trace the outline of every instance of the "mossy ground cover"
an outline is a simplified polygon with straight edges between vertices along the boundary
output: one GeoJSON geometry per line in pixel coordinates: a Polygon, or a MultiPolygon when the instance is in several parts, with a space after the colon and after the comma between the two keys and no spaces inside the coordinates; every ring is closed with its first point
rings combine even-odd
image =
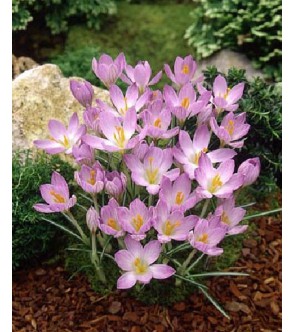
{"type": "MultiPolygon", "coordinates": [[[[193,4],[181,4],[164,2],[160,4],[148,4],[120,3],[118,6],[118,11],[117,15],[110,18],[103,24],[100,31],[89,29],[83,25],[75,25],[70,28],[65,44],[65,54],[79,52],[76,61],[80,63],[83,62],[90,67],[92,58],[95,54],[95,49],[97,49],[97,57],[102,53],[107,53],[114,57],[121,52],[125,53],[128,63],[134,65],[140,60],[148,60],[155,73],[163,68],[164,63],[172,64],[177,56],[184,56],[188,54],[193,54],[193,49],[187,46],[187,42],[184,38],[185,31],[192,22],[190,13],[194,7],[193,4]]],[[[65,64],[67,60],[65,56],[52,61],[59,63],[63,69],[62,60],[65,64]]],[[[80,74],[84,78],[87,73],[73,73],[74,75],[80,74]]],[[[70,68],[65,70],[65,75],[69,75],[70,68]]],[[[71,65],[73,72],[75,64],[71,65]]]]}

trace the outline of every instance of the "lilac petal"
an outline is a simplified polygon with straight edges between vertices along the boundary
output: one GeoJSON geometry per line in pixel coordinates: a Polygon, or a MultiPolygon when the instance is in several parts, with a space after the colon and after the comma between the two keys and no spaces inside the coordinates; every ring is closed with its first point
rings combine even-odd
{"type": "Polygon", "coordinates": [[[120,109],[123,109],[124,112],[125,108],[125,103],[124,96],[120,88],[116,85],[112,85],[110,88],[110,96],[112,101],[114,105],[120,113],[120,109]]]}
{"type": "Polygon", "coordinates": [[[128,110],[127,111],[125,117],[123,121],[123,128],[125,133],[127,134],[126,137],[128,139],[132,136],[135,131],[137,122],[137,115],[135,109],[136,108],[132,108],[128,110]]]}
{"type": "Polygon", "coordinates": [[[121,269],[125,271],[131,271],[133,268],[133,263],[134,257],[129,251],[125,250],[121,250],[114,254],[115,260],[116,262],[121,269]]]}
{"type": "Polygon", "coordinates": [[[218,75],[215,79],[213,84],[213,88],[214,96],[216,97],[223,96],[227,91],[227,83],[224,77],[220,75],[218,75]]]}
{"type": "Polygon", "coordinates": [[[160,186],[155,184],[151,185],[149,184],[146,188],[149,194],[154,195],[155,195],[159,192],[160,186]]]}
{"type": "Polygon", "coordinates": [[[143,169],[143,165],[142,164],[139,160],[135,155],[130,154],[128,155],[124,155],[123,159],[127,166],[132,172],[134,171],[138,171],[143,169]]]}
{"type": "Polygon", "coordinates": [[[152,270],[153,278],[158,279],[165,279],[170,277],[177,272],[176,271],[174,268],[173,268],[165,264],[154,264],[151,266],[150,267],[151,272],[152,270]]]}
{"type": "Polygon", "coordinates": [[[77,112],[73,113],[69,121],[68,132],[69,134],[74,132],[78,129],[79,125],[79,121],[77,113],[75,113],[77,112]]]}
{"type": "Polygon", "coordinates": [[[179,168],[175,168],[165,173],[164,176],[168,177],[171,181],[177,180],[175,179],[179,176],[180,170],[179,168]]]}
{"type": "Polygon", "coordinates": [[[189,156],[193,154],[194,152],[194,147],[191,139],[189,135],[186,131],[182,130],[181,130],[179,134],[179,143],[182,150],[186,156],[189,156]]]}
{"type": "Polygon", "coordinates": [[[35,140],[34,143],[35,146],[41,149],[43,149],[49,154],[55,154],[60,153],[65,151],[65,147],[58,143],[54,141],[48,140],[35,140]]]}
{"type": "Polygon", "coordinates": [[[224,108],[226,111],[233,112],[237,110],[239,106],[238,104],[231,104],[233,105],[229,105],[224,108]]]}
{"type": "Polygon", "coordinates": [[[67,198],[69,196],[68,185],[65,179],[62,175],[55,171],[52,173],[51,180],[52,185],[61,187],[65,192],[67,194],[67,198]]]}
{"type": "Polygon", "coordinates": [[[126,236],[125,240],[124,240],[127,250],[135,257],[142,257],[143,253],[143,248],[141,244],[137,241],[132,239],[130,236],[126,236]]]}
{"type": "Polygon", "coordinates": [[[217,256],[222,254],[223,253],[223,249],[222,248],[214,247],[212,248],[207,249],[206,253],[211,256],[217,256]]]}
{"type": "Polygon", "coordinates": [[[208,147],[210,140],[210,136],[211,136],[209,131],[207,125],[200,125],[195,132],[193,139],[193,148],[198,151],[205,149],[208,147]]]}
{"type": "Polygon", "coordinates": [[[231,159],[220,164],[220,165],[217,169],[217,171],[220,175],[222,182],[225,183],[230,179],[234,172],[234,168],[235,164],[233,160],[231,159]]]}
{"type": "Polygon", "coordinates": [[[232,88],[228,94],[227,99],[227,100],[229,104],[233,104],[235,103],[242,97],[244,89],[244,83],[239,83],[232,88]]]}
{"type": "Polygon", "coordinates": [[[153,240],[146,244],[143,250],[143,258],[148,264],[149,265],[155,262],[158,258],[162,250],[161,245],[158,240],[153,240]]]}
{"type": "Polygon", "coordinates": [[[126,75],[122,73],[120,76],[120,79],[125,83],[129,85],[132,85],[133,83],[126,75]]]}
{"type": "MultiPolygon", "coordinates": [[[[126,92],[126,97],[128,105],[130,105],[134,106],[138,98],[138,93],[139,95],[138,89],[135,83],[129,87],[128,88],[126,92]]],[[[143,103],[141,107],[142,107],[144,103],[143,103]]]]}
{"type": "Polygon", "coordinates": [[[50,205],[38,203],[39,204],[36,204],[33,206],[36,211],[44,213],[51,213],[55,212],[51,210],[50,205]]]}
{"type": "Polygon", "coordinates": [[[48,128],[50,133],[53,138],[59,141],[60,140],[64,141],[64,136],[67,136],[67,131],[64,125],[59,121],[53,119],[48,122],[48,128]]]}
{"type": "Polygon", "coordinates": [[[107,141],[105,139],[95,136],[87,134],[82,137],[82,141],[89,145],[91,147],[96,149],[103,150],[104,148],[103,144],[102,143],[103,141],[107,141]]]}
{"type": "Polygon", "coordinates": [[[231,229],[227,232],[229,235],[233,235],[240,234],[246,231],[248,227],[248,225],[243,225],[239,226],[236,226],[231,229]]]}
{"type": "Polygon", "coordinates": [[[140,282],[144,284],[148,284],[151,280],[153,277],[152,270],[151,272],[150,267],[145,273],[141,274],[136,274],[136,279],[140,282]]]}
{"type": "Polygon", "coordinates": [[[167,76],[172,82],[176,83],[175,77],[169,65],[167,64],[164,65],[164,70],[167,76]]]}
{"type": "Polygon", "coordinates": [[[134,286],[137,280],[135,275],[134,272],[128,272],[126,273],[125,273],[118,279],[117,284],[117,289],[126,289],[130,288],[134,286]]]}
{"type": "Polygon", "coordinates": [[[207,153],[207,155],[211,161],[212,163],[223,162],[233,158],[237,153],[232,149],[225,148],[221,148],[207,153]]]}
{"type": "Polygon", "coordinates": [[[229,198],[234,190],[238,189],[243,184],[244,178],[241,174],[234,174],[229,181],[218,190],[215,193],[216,196],[222,198],[229,198]]]}
{"type": "Polygon", "coordinates": [[[227,101],[222,97],[215,97],[213,100],[214,103],[216,107],[224,109],[227,105],[227,101]]]}
{"type": "Polygon", "coordinates": [[[154,84],[158,83],[162,76],[162,71],[159,71],[149,83],[148,85],[150,86],[151,85],[156,85],[154,84]]]}

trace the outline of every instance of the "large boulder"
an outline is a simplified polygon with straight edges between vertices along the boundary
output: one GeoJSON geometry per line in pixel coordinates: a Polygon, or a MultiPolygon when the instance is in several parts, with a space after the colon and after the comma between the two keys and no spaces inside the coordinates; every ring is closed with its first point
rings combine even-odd
{"type": "Polygon", "coordinates": [[[239,53],[226,49],[224,49],[207,58],[202,60],[198,62],[199,66],[198,69],[198,73],[201,74],[202,70],[206,69],[207,66],[212,66],[212,65],[216,66],[219,71],[227,75],[228,69],[233,67],[246,70],[246,79],[251,80],[257,76],[264,77],[261,71],[254,68],[252,62],[243,54],[239,53]]]}
{"type": "MultiPolygon", "coordinates": [[[[46,64],[26,71],[14,79],[12,83],[13,139],[13,150],[33,148],[33,141],[37,139],[49,137],[47,126],[49,119],[57,119],[67,124],[69,119],[73,112],[77,112],[80,119],[82,121],[83,108],[71,94],[69,80],[72,79],[83,80],[76,77],[69,78],[65,78],[57,65],[50,64],[46,64]]],[[[108,91],[94,87],[95,97],[107,102],[109,102],[109,95],[108,91]]]]}

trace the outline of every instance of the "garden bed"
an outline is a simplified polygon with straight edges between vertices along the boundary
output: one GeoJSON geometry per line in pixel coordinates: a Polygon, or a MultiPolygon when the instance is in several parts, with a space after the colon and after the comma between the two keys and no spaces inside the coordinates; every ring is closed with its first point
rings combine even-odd
{"type": "Polygon", "coordinates": [[[282,280],[281,251],[281,217],[263,217],[256,221],[258,227],[253,238],[244,240],[242,253],[241,257],[230,271],[236,271],[249,273],[250,277],[222,277],[212,278],[208,283],[210,290],[231,316],[231,321],[224,317],[200,294],[193,294],[184,302],[179,302],[168,308],[157,305],[147,306],[129,297],[127,292],[117,291],[111,295],[103,297],[92,291],[86,278],[82,275],[78,275],[69,280],[70,275],[60,266],[45,266],[19,271],[13,276],[13,331],[23,332],[36,331],[68,332],[80,331],[84,332],[107,331],[130,331],[134,332],[147,331],[192,331],[197,332],[201,331],[274,332],[281,331],[281,286],[282,280]]]}

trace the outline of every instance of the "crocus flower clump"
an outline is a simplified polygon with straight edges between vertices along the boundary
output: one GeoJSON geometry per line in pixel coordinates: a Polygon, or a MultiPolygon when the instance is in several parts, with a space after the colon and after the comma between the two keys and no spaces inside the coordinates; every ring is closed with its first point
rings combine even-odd
{"type": "Polygon", "coordinates": [[[153,279],[189,278],[203,255],[214,256],[223,254],[222,241],[225,237],[245,232],[247,226],[242,221],[247,210],[238,206],[236,197],[242,188],[251,184],[257,179],[260,171],[259,158],[252,158],[245,161],[238,167],[235,162],[235,157],[246,142],[246,136],[251,126],[246,123],[246,113],[239,112],[239,101],[243,95],[244,83],[229,88],[224,76],[217,75],[211,91],[202,78],[197,76],[197,64],[190,55],[184,58],[176,57],[173,72],[168,64],[163,67],[172,85],[166,85],[162,92],[154,88],[162,76],[162,70],[154,76],[147,60],[133,66],[127,63],[122,53],[115,59],[103,54],[99,59],[93,59],[92,65],[94,73],[110,91],[110,101],[95,100],[95,91],[89,82],[71,81],[70,88],[74,96],[84,109],[82,114],[85,124],[80,124],[77,113],[73,114],[67,127],[57,120],[49,120],[50,138],[35,141],[35,145],[49,154],[64,153],[71,155],[78,166],[73,177],[88,203],[84,202],[85,220],[76,220],[71,210],[77,203],[76,195],[71,196],[65,179],[57,172],[53,172],[51,184],[45,184],[40,187],[41,195],[47,204],[35,204],[35,209],[44,213],[62,212],[77,229],[85,246],[91,246],[91,260],[95,267],[101,282],[107,282],[102,262],[105,253],[116,263],[122,274],[117,281],[117,287],[121,289],[132,288],[136,283],[147,284],[153,279]],[[126,90],[119,88],[118,79],[126,83],[126,90]]]}

